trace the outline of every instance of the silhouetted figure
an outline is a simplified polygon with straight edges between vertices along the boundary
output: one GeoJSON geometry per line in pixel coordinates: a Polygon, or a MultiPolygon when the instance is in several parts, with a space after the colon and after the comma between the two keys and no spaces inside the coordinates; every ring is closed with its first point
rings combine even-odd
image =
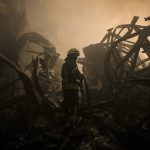
{"type": "Polygon", "coordinates": [[[82,78],[82,76],[80,72],[76,63],[77,57],[80,55],[78,49],[74,48],[73,48],[68,51],[67,56],[65,59],[65,63],[63,64],[61,74],[62,72],[62,79],[63,97],[63,108],[64,112],[68,115],[74,115],[75,109],[77,110],[78,104],[78,99],[79,101],[78,94],[79,88],[82,78]]]}

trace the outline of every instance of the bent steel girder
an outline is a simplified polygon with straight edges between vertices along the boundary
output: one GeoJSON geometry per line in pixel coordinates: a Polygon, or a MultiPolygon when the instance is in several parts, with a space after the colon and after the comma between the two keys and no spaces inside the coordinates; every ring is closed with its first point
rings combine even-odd
{"type": "Polygon", "coordinates": [[[15,70],[18,75],[19,78],[22,82],[23,83],[26,94],[31,100],[33,103],[37,104],[41,101],[41,97],[40,96],[36,91],[34,87],[30,78],[25,74],[23,74],[25,73],[21,71],[19,67],[12,62],[10,60],[0,53],[0,62],[4,62],[3,63],[8,65],[10,67],[15,70]]]}
{"type": "MultiPolygon", "coordinates": [[[[53,44],[52,44],[44,37],[37,33],[33,32],[28,32],[30,33],[26,33],[21,36],[16,43],[17,46],[14,53],[16,56],[16,58],[14,62],[13,60],[14,65],[17,65],[28,78],[32,81],[34,88],[36,88],[36,90],[40,89],[40,85],[35,84],[36,81],[34,77],[37,76],[38,79],[38,70],[33,74],[34,70],[35,70],[34,67],[38,67],[38,69],[41,64],[37,63],[38,64],[34,64],[34,61],[42,59],[44,64],[43,66],[45,67],[44,69],[46,70],[46,74],[45,78],[48,79],[49,79],[49,69],[54,66],[55,63],[60,54],[56,53],[56,50],[53,44]],[[19,56],[20,52],[25,51],[23,50],[27,51],[21,56],[26,55],[26,53],[29,53],[30,56],[31,54],[31,59],[29,63],[27,65],[21,64],[20,64],[19,60],[19,56]],[[40,50],[39,52],[36,48],[37,47],[33,47],[33,51],[28,48],[30,47],[28,47],[25,49],[25,47],[23,47],[29,43],[27,42],[34,43],[39,46],[40,50]],[[34,53],[36,57],[32,57],[34,53]],[[38,66],[35,66],[36,65],[38,66]]],[[[1,87],[4,89],[3,87],[6,89],[15,85],[17,85],[19,86],[23,84],[21,84],[19,79],[14,78],[10,82],[3,84],[5,85],[1,87]],[[17,82],[17,83],[15,82],[16,80],[17,82]]],[[[28,58],[28,55],[25,57],[20,57],[21,62],[24,58],[28,58]]],[[[44,99],[43,92],[42,94],[39,92],[41,95],[42,99],[44,99]]],[[[16,74],[14,71],[13,73],[13,75],[14,73],[16,78],[16,74]]],[[[25,87],[21,86],[21,89],[25,89],[23,88],[25,87]]],[[[3,71],[3,69],[0,70],[3,71]]],[[[4,76],[3,74],[2,78],[4,76]]],[[[16,91],[15,95],[17,93],[16,91]]],[[[13,69],[15,70],[12,66],[13,69]]],[[[1,59],[2,61],[2,58],[1,59]]],[[[6,73],[7,75],[7,72],[6,73]]],[[[9,79],[9,76],[8,77],[9,79]]],[[[1,82],[2,84],[2,81],[1,82]]]]}
{"type": "MultiPolygon", "coordinates": [[[[46,39],[46,38],[39,34],[34,32],[24,33],[18,40],[17,43],[18,47],[17,52],[17,64],[19,64],[19,53],[21,52],[25,52],[31,55],[31,56],[35,54],[36,54],[37,57],[41,56],[42,54],[43,56],[44,61],[45,63],[47,71],[48,69],[48,68],[53,66],[54,65],[56,61],[59,56],[58,52],[57,54],[56,51],[56,50],[53,44],[46,39]],[[34,51],[32,50],[27,49],[27,50],[22,48],[24,47],[27,42],[28,44],[28,42],[37,44],[37,45],[41,46],[41,50],[40,52],[35,50],[34,51]]],[[[28,65],[30,65],[31,62],[32,64],[32,58],[30,62],[28,65]]],[[[25,67],[27,66],[22,66],[25,67]]]]}
{"type": "Polygon", "coordinates": [[[150,59],[149,48],[150,43],[148,39],[148,37],[150,34],[150,28],[148,25],[147,27],[136,25],[135,24],[138,18],[137,17],[133,19],[133,21],[128,25],[121,25],[117,26],[114,30],[114,34],[118,28],[120,28],[119,35],[125,29],[127,28],[127,32],[119,39],[114,39],[116,38],[112,37],[112,43],[110,47],[108,49],[105,60],[105,72],[108,79],[108,80],[116,86],[119,87],[127,80],[138,70],[142,69],[142,68],[147,66],[146,62],[147,63],[150,59]],[[141,56],[141,48],[146,55],[148,57],[144,59],[141,56]],[[137,38],[137,40],[133,40],[133,38],[137,38]]]}
{"type": "Polygon", "coordinates": [[[18,39],[18,41],[17,42],[19,46],[19,48],[23,48],[21,47],[27,42],[25,41],[29,41],[37,44],[42,46],[43,47],[52,48],[55,46],[53,44],[49,42],[46,38],[39,34],[35,32],[29,32],[24,34],[18,39]]]}
{"type": "MultiPolygon", "coordinates": [[[[18,47],[17,51],[17,55],[21,49],[22,51],[22,49],[26,43],[27,42],[36,43],[36,44],[41,46],[44,50],[43,53],[45,52],[49,54],[50,55],[54,54],[55,52],[56,54],[56,50],[53,44],[49,42],[46,38],[39,34],[34,32],[29,32],[24,34],[18,39],[17,43],[18,47]]],[[[32,51],[28,50],[28,52],[35,53],[32,51]]]]}

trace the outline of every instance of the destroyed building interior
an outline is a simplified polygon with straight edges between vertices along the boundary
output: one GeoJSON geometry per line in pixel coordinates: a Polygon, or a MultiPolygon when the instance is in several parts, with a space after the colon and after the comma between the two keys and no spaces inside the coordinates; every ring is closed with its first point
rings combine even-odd
{"type": "MultiPolygon", "coordinates": [[[[54,44],[41,34],[33,31],[29,32],[25,32],[25,27],[29,25],[25,13],[25,4],[24,0],[14,0],[10,2],[9,0],[0,0],[0,92],[0,149],[36,150],[125,150],[150,149],[150,57],[150,25],[146,26],[138,23],[140,16],[134,16],[128,24],[121,24],[107,30],[105,34],[99,43],[86,45],[83,49],[84,56],[76,61],[82,66],[82,70],[85,78],[82,89],[80,93],[80,98],[79,109],[74,118],[73,122],[76,126],[72,127],[69,123],[64,123],[65,115],[62,110],[62,105],[61,68],[63,61],[54,44]]],[[[145,21],[150,20],[146,15],[145,21]]]]}

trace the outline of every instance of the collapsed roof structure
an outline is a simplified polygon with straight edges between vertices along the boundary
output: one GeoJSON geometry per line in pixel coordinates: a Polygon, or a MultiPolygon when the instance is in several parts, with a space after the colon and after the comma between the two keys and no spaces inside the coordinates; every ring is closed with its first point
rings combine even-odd
{"type": "MultiPolygon", "coordinates": [[[[0,133],[2,138],[0,142],[2,146],[8,149],[32,149],[36,148],[41,149],[84,149],[88,147],[90,149],[128,149],[128,148],[135,149],[149,146],[149,124],[150,120],[149,109],[150,104],[149,97],[150,96],[149,81],[150,41],[149,43],[150,27],[148,26],[135,25],[139,17],[134,17],[130,24],[120,25],[113,29],[108,29],[106,34],[100,43],[88,46],[83,49],[86,58],[78,59],[79,63],[83,65],[83,71],[87,79],[91,96],[91,102],[90,107],[81,106],[77,117],[73,120],[77,126],[73,128],[64,122],[64,115],[61,109],[56,107],[55,102],[60,103],[61,99],[61,94],[60,85],[61,81],[59,72],[60,68],[60,63],[57,67],[57,63],[59,55],[56,51],[55,47],[43,36],[33,32],[18,34],[18,28],[22,25],[22,21],[16,22],[17,26],[13,25],[13,30],[4,30],[1,27],[0,34],[10,36],[9,40],[6,38],[2,39],[0,58],[1,73],[0,80],[0,133]]],[[[24,13],[20,12],[21,16],[18,18],[22,18],[24,13]]],[[[11,3],[3,2],[6,6],[11,3]]],[[[24,3],[20,1],[22,8],[24,3]]],[[[8,29],[10,24],[6,23],[8,29]]],[[[3,14],[0,18],[4,19],[3,14]]],[[[6,15],[14,15],[9,13],[6,15]]]]}
{"type": "MultiPolygon", "coordinates": [[[[79,59],[79,63],[83,65],[83,71],[89,80],[89,84],[94,84],[96,89],[100,91],[103,83],[103,88],[111,87],[112,92],[117,91],[117,98],[119,93],[122,94],[121,90],[125,89],[126,90],[130,88],[130,92],[133,87],[133,83],[146,85],[148,80],[150,57],[149,48],[149,26],[136,25],[137,20],[138,22],[138,17],[134,17],[130,24],[119,25],[113,29],[113,28],[107,30],[107,33],[101,41],[100,43],[90,45],[84,48],[83,51],[86,57],[79,59]],[[146,78],[147,80],[143,80],[146,78]],[[91,81],[94,79],[95,81],[91,81]]],[[[143,91],[143,88],[137,87],[139,90],[143,91]]],[[[136,86],[134,84],[134,89],[136,86]]],[[[127,90],[126,93],[127,95],[127,90]]]]}

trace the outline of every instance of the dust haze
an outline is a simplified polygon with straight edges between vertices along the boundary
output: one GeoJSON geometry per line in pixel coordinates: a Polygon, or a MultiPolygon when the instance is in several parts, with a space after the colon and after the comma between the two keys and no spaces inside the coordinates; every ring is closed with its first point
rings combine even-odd
{"type": "Polygon", "coordinates": [[[26,12],[27,18],[29,22],[30,27],[28,30],[34,31],[39,33],[43,35],[47,38],[56,46],[57,50],[61,55],[62,58],[64,58],[68,49],[74,47],[78,48],[81,52],[81,56],[83,56],[82,52],[82,48],[90,44],[99,42],[106,32],[107,29],[114,27],[119,24],[123,24],[130,23],[131,19],[135,16],[140,16],[138,24],[147,24],[147,22],[144,22],[144,17],[150,16],[150,9],[149,11],[150,3],[148,0],[142,0],[144,1],[138,0],[27,0],[26,7],[26,12]]]}

